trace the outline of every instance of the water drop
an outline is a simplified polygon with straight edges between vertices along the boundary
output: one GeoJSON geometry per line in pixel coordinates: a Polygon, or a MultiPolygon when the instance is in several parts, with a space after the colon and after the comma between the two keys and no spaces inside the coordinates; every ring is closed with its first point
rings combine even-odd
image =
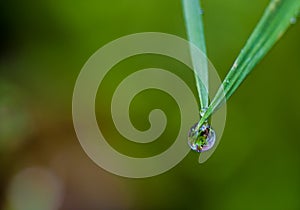
{"type": "Polygon", "coordinates": [[[235,61],[233,65],[234,70],[236,67],[237,69],[238,63],[236,61],[235,61]]]}
{"type": "Polygon", "coordinates": [[[188,137],[188,143],[191,149],[195,151],[200,152],[206,151],[212,148],[214,145],[216,137],[215,132],[211,127],[208,122],[205,122],[199,129],[199,124],[197,123],[190,129],[188,137]]]}
{"type": "Polygon", "coordinates": [[[200,111],[200,117],[203,117],[204,115],[207,110],[207,108],[202,108],[200,111]]]}
{"type": "Polygon", "coordinates": [[[290,19],[290,23],[293,24],[295,24],[297,20],[294,16],[293,18],[290,19]]]}

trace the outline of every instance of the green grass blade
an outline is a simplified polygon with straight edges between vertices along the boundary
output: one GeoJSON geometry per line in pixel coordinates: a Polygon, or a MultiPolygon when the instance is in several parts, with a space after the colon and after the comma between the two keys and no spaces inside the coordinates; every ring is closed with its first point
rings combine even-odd
{"type": "Polygon", "coordinates": [[[249,74],[255,66],[266,54],[285,32],[294,20],[298,13],[300,8],[300,0],[271,0],[263,15],[246,44],[240,53],[229,72],[225,78],[221,86],[199,124],[203,123],[221,106],[224,101],[229,99],[230,97],[237,89],[249,74]]]}
{"type": "MultiPolygon", "coordinates": [[[[184,15],[187,34],[189,41],[197,47],[206,55],[206,48],[204,32],[202,16],[203,15],[203,11],[200,6],[199,0],[182,0],[183,10],[184,15]]],[[[209,103],[208,88],[208,64],[207,59],[201,59],[195,55],[191,49],[191,55],[193,66],[195,70],[195,75],[196,83],[200,101],[201,108],[207,108],[209,103]]]]}

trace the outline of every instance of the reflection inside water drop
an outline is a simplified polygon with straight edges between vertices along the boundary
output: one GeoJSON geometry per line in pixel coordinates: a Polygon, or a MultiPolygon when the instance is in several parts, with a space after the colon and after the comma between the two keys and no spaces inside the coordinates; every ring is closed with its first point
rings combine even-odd
{"type": "Polygon", "coordinates": [[[198,123],[197,123],[190,129],[188,137],[188,143],[191,149],[195,151],[200,152],[206,151],[212,148],[214,145],[216,137],[215,132],[211,127],[208,122],[205,122],[199,129],[198,123]]]}

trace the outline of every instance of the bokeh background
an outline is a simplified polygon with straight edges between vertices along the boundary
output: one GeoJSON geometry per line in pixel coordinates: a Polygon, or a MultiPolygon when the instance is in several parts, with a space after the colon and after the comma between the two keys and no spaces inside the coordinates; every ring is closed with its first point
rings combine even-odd
{"type": "MultiPolygon", "coordinates": [[[[111,41],[122,36],[138,32],[155,31],[168,33],[186,37],[180,1],[168,0],[150,0],[72,1],[68,0],[54,1],[20,1],[0,1],[0,186],[0,208],[7,210],[69,210],[98,209],[294,209],[300,209],[300,146],[299,111],[300,101],[298,96],[300,71],[300,41],[299,36],[300,24],[295,24],[255,69],[245,82],[228,102],[227,122],[222,141],[212,157],[204,164],[198,165],[198,155],[192,152],[175,168],[159,176],[143,179],[128,179],[111,174],[98,167],[89,159],[80,146],[73,128],[71,110],[72,91],[77,77],[84,63],[98,48],[111,41]]],[[[169,119],[169,123],[163,136],[152,144],[142,146],[128,143],[114,128],[108,109],[109,99],[120,80],[139,68],[157,67],[169,69],[182,77],[197,94],[192,74],[181,74],[181,64],[163,57],[150,55],[135,57],[124,61],[110,72],[104,85],[105,99],[97,98],[96,109],[99,125],[105,134],[114,137],[110,144],[123,153],[138,157],[149,156],[162,152],[172,143],[171,139],[178,133],[179,110],[173,99],[165,93],[153,90],[144,91],[136,97],[132,103],[130,114],[133,124],[141,130],[149,128],[147,117],[150,109],[162,107],[169,119]]],[[[204,1],[206,37],[209,57],[223,78],[246,41],[268,2],[267,0],[242,0],[204,1]]]]}

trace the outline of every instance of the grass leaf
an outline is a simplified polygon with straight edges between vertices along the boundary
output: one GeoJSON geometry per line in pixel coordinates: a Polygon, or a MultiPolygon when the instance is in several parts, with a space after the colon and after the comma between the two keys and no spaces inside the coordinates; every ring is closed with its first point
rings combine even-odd
{"type": "Polygon", "coordinates": [[[222,85],[213,99],[206,112],[199,122],[200,125],[204,123],[225,101],[229,99],[232,94],[234,93],[256,65],[266,54],[282,36],[284,34],[291,24],[295,22],[295,19],[299,12],[300,6],[300,0],[271,0],[264,13],[261,19],[254,30],[243,49],[241,51],[227,75],[223,81],[222,85]]]}
{"type": "MultiPolygon", "coordinates": [[[[189,41],[201,50],[206,57],[206,48],[204,32],[202,16],[203,15],[203,11],[200,6],[199,0],[182,0],[183,10],[188,38],[189,41]]],[[[195,74],[196,83],[200,101],[200,105],[202,109],[207,108],[209,104],[208,85],[208,66],[207,59],[201,59],[197,57],[195,53],[191,49],[191,57],[194,69],[196,71],[195,74]]]]}

